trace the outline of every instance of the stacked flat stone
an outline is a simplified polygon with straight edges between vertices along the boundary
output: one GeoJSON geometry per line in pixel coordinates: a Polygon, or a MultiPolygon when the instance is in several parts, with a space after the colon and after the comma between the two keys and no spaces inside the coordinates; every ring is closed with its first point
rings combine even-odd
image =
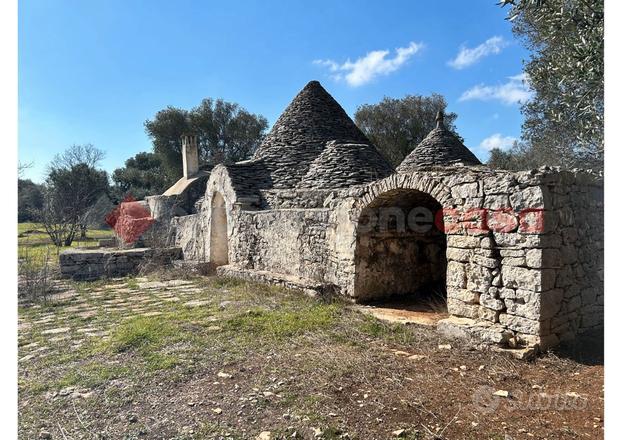
{"type": "Polygon", "coordinates": [[[302,188],[314,188],[318,189],[341,188],[372,182],[386,177],[392,174],[394,170],[387,160],[380,154],[374,146],[367,143],[341,143],[334,141],[329,141],[324,150],[312,163],[306,175],[298,185],[302,188]]]}
{"type": "Polygon", "coordinates": [[[403,161],[397,168],[398,173],[405,173],[417,170],[423,167],[438,165],[481,165],[481,163],[473,153],[450,131],[445,126],[443,122],[443,112],[437,113],[437,125],[403,161]]]}
{"type": "Polygon", "coordinates": [[[231,183],[239,199],[258,200],[250,203],[257,205],[259,198],[259,190],[272,187],[272,180],[263,160],[250,160],[226,166],[228,174],[231,180],[231,183]]]}
{"type": "Polygon", "coordinates": [[[262,159],[268,171],[274,188],[282,189],[293,188],[298,184],[307,173],[311,164],[322,152],[329,141],[336,141],[340,143],[370,144],[370,142],[336,101],[317,81],[310,81],[294,99],[279,118],[254,155],[255,160],[262,159]]]}

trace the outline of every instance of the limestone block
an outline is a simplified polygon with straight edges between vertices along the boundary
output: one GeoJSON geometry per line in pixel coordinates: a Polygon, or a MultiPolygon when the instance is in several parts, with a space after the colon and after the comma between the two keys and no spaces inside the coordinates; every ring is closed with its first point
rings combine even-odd
{"type": "Polygon", "coordinates": [[[509,198],[512,208],[517,212],[526,209],[542,209],[551,206],[551,196],[548,188],[532,186],[511,194],[509,198]]]}
{"type": "Polygon", "coordinates": [[[449,261],[447,267],[447,285],[450,286],[460,288],[465,288],[467,283],[466,282],[466,266],[461,263],[453,261],[449,261]]]}
{"type": "Polygon", "coordinates": [[[488,291],[489,287],[491,287],[492,275],[492,270],[475,264],[469,264],[466,273],[466,277],[467,281],[466,288],[470,290],[478,291],[483,293],[488,291]]]}
{"type": "Polygon", "coordinates": [[[577,261],[577,251],[574,245],[565,245],[561,247],[561,258],[563,263],[566,264],[571,264],[577,261]]]}
{"type": "Polygon", "coordinates": [[[481,294],[480,297],[480,304],[485,307],[496,311],[500,311],[505,309],[505,304],[503,300],[495,298],[488,294],[481,294]]]}
{"type": "Polygon", "coordinates": [[[509,329],[515,331],[522,333],[535,335],[539,335],[541,331],[541,324],[539,321],[513,315],[503,313],[499,317],[499,323],[509,329]]]}
{"type": "Polygon", "coordinates": [[[473,236],[463,235],[447,235],[447,246],[449,247],[470,249],[471,248],[479,248],[481,239],[477,237],[473,236]]]}
{"type": "Polygon", "coordinates": [[[474,319],[478,318],[478,310],[479,306],[472,304],[467,304],[461,301],[454,298],[447,298],[447,304],[448,312],[453,315],[465,317],[469,318],[474,319]]]}
{"type": "Polygon", "coordinates": [[[488,209],[506,209],[511,207],[509,198],[507,194],[495,194],[493,195],[486,195],[483,206],[488,209]]]}
{"type": "Polygon", "coordinates": [[[448,298],[456,299],[468,304],[479,304],[480,293],[472,291],[465,289],[461,289],[449,287],[447,289],[447,294],[448,298]]]}
{"type": "Polygon", "coordinates": [[[526,252],[526,263],[528,267],[533,268],[557,268],[561,267],[561,260],[562,260],[560,251],[557,249],[531,249],[526,252]]]}
{"type": "Polygon", "coordinates": [[[470,183],[466,183],[459,185],[453,186],[451,189],[451,194],[453,198],[460,199],[460,198],[465,199],[475,197],[482,196],[483,194],[478,182],[474,182],[470,183]]]}
{"type": "Polygon", "coordinates": [[[555,287],[562,287],[560,288],[567,287],[573,285],[574,281],[574,274],[570,266],[564,266],[558,270],[556,276],[555,287]]]}
{"type": "Polygon", "coordinates": [[[474,255],[471,261],[481,266],[492,269],[495,268],[499,266],[499,262],[497,259],[493,258],[484,257],[479,255],[474,255]]]}
{"type": "Polygon", "coordinates": [[[493,249],[496,247],[494,241],[489,237],[483,237],[480,242],[480,247],[483,249],[493,249]]]}
{"type": "Polygon", "coordinates": [[[516,290],[505,287],[503,288],[498,289],[498,294],[499,298],[503,299],[512,298],[516,298],[516,290]]]}
{"type": "Polygon", "coordinates": [[[539,270],[521,267],[508,266],[504,265],[502,268],[502,275],[505,287],[514,288],[524,288],[528,287],[536,291],[543,291],[553,289],[555,282],[555,270],[551,269],[541,269],[539,270]]]}
{"type": "Polygon", "coordinates": [[[516,178],[510,174],[502,174],[504,175],[499,175],[487,177],[483,182],[483,190],[486,195],[495,194],[506,194],[510,193],[517,184],[516,178]]]}
{"type": "Polygon", "coordinates": [[[448,247],[446,250],[446,256],[447,260],[453,260],[462,262],[466,262],[470,260],[470,256],[471,252],[467,249],[448,247]]]}
{"type": "Polygon", "coordinates": [[[526,250],[522,249],[501,249],[500,248],[499,253],[502,257],[525,257],[526,253],[526,250]]]}
{"type": "Polygon", "coordinates": [[[581,290],[581,300],[583,307],[594,304],[597,302],[598,293],[598,289],[594,287],[586,287],[581,290]]]}
{"type": "Polygon", "coordinates": [[[504,257],[502,260],[502,265],[505,266],[526,266],[526,261],[525,257],[521,256],[522,257],[504,257]]]}
{"type": "Polygon", "coordinates": [[[499,311],[488,308],[489,307],[480,306],[478,309],[478,318],[482,320],[488,321],[496,323],[499,322],[499,317],[501,312],[499,311]]]}

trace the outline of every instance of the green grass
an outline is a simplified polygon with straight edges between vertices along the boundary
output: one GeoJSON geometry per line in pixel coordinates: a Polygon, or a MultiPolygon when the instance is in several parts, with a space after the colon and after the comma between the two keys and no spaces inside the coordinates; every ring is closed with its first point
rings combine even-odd
{"type": "Polygon", "coordinates": [[[142,349],[147,350],[158,349],[170,339],[174,337],[179,337],[179,327],[167,320],[162,319],[158,316],[150,317],[139,316],[131,319],[117,326],[111,336],[110,340],[103,343],[104,348],[117,353],[132,350],[142,349]]]}
{"type": "MultiPolygon", "coordinates": [[[[42,267],[47,258],[49,264],[56,265],[58,262],[58,257],[59,253],[68,247],[58,247],[53,244],[41,223],[24,222],[26,223],[18,223],[18,258],[26,262],[34,268],[42,267]]],[[[87,239],[82,239],[78,238],[72,243],[71,247],[95,246],[100,239],[114,236],[112,229],[89,229],[87,232],[87,239]]]]}
{"type": "Polygon", "coordinates": [[[285,310],[279,309],[275,310],[253,309],[228,319],[225,326],[230,330],[249,334],[255,337],[266,337],[280,339],[318,330],[328,329],[333,326],[342,309],[338,305],[317,303],[305,305],[300,308],[292,310],[285,310]]]}

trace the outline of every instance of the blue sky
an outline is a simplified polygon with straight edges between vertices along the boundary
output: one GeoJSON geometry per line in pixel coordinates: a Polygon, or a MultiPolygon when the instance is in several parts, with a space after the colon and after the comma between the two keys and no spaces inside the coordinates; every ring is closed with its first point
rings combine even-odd
{"type": "Polygon", "coordinates": [[[522,120],[518,104],[530,96],[520,76],[527,52],[512,35],[510,25],[504,18],[507,11],[495,5],[496,0],[436,1],[259,1],[31,0],[19,1],[19,156],[21,162],[35,162],[25,176],[41,182],[47,164],[55,154],[74,144],[91,143],[107,152],[102,166],[110,172],[138,152],[152,149],[142,123],[168,104],[189,109],[208,96],[238,102],[251,112],[263,114],[272,124],[294,96],[309,80],[318,79],[351,116],[360,104],[375,103],[383,98],[437,92],[447,97],[448,110],[458,113],[457,127],[466,144],[484,161],[491,146],[509,147],[512,139],[519,137],[522,120]]]}

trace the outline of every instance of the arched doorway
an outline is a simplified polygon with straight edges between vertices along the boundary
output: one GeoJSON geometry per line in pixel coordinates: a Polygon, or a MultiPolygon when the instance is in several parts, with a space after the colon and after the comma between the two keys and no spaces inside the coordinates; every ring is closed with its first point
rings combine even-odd
{"type": "Polygon", "coordinates": [[[355,260],[355,294],[358,302],[374,302],[390,300],[406,304],[417,304],[425,307],[430,306],[438,312],[446,307],[446,238],[441,224],[435,224],[435,216],[442,208],[441,204],[432,196],[424,192],[411,189],[394,189],[380,195],[364,208],[358,221],[355,260]]]}
{"type": "Polygon", "coordinates": [[[210,262],[217,266],[225,265],[228,264],[228,246],[227,223],[227,218],[226,207],[224,199],[219,192],[215,192],[212,198],[211,207],[210,247],[210,262]]]}

